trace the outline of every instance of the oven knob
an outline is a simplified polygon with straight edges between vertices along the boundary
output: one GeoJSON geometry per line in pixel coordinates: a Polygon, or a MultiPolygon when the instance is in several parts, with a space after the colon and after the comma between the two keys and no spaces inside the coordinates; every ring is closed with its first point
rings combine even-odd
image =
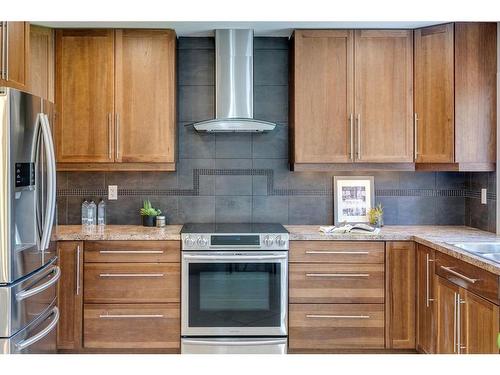
{"type": "Polygon", "coordinates": [[[205,237],[199,236],[201,237],[198,237],[197,241],[197,245],[201,247],[206,247],[208,243],[208,241],[205,237]]]}
{"type": "Polygon", "coordinates": [[[195,243],[196,243],[194,238],[190,236],[187,236],[184,241],[186,246],[190,247],[195,245],[195,243]]]}
{"type": "Polygon", "coordinates": [[[279,235],[275,238],[276,243],[281,247],[285,246],[286,244],[286,240],[279,235]]]}
{"type": "Polygon", "coordinates": [[[264,244],[268,247],[272,246],[273,244],[273,239],[268,235],[266,236],[265,236],[264,240],[264,244]]]}

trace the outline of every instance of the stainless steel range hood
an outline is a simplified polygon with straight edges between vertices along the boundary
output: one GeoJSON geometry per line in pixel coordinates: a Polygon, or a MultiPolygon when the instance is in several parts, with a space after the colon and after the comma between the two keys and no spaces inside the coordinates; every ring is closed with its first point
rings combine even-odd
{"type": "Polygon", "coordinates": [[[195,129],[200,132],[264,132],[273,130],[277,124],[266,121],[253,119],[253,30],[245,29],[221,29],[215,31],[216,77],[216,118],[211,120],[199,122],[194,124],[195,129]]]}

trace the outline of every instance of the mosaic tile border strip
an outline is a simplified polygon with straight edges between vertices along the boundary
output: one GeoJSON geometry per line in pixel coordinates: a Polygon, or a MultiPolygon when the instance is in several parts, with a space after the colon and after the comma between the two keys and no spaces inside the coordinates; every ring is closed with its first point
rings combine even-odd
{"type": "MultiPolygon", "coordinates": [[[[193,169],[193,188],[189,189],[176,188],[166,189],[152,189],[124,188],[118,189],[118,196],[200,196],[200,176],[216,176],[220,175],[249,176],[265,176],[267,179],[267,196],[331,196],[333,192],[332,188],[318,189],[300,189],[278,188],[274,188],[274,171],[271,169],[193,169]]],[[[376,189],[375,194],[378,197],[460,197],[476,199],[480,199],[480,191],[467,189],[376,189]]],[[[103,196],[107,195],[107,189],[103,188],[67,188],[65,189],[58,189],[57,195],[60,197],[77,196],[103,196]]],[[[496,200],[496,193],[489,192],[487,195],[487,200],[496,200]]]]}

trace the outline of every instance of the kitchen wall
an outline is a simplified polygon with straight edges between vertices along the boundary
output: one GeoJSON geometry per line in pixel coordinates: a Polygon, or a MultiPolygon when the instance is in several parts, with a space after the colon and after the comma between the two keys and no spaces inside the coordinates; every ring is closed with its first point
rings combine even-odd
{"type": "Polygon", "coordinates": [[[496,172],[489,173],[469,173],[467,184],[467,193],[465,199],[465,225],[466,225],[493,232],[496,232],[496,172]],[[481,204],[480,195],[481,188],[487,188],[487,204],[481,204]]]}
{"type": "MultiPolygon", "coordinates": [[[[107,185],[118,185],[119,193],[118,201],[108,201],[108,222],[112,224],[140,224],[138,211],[144,199],[149,199],[165,213],[169,223],[201,222],[275,222],[295,224],[328,224],[333,222],[332,173],[290,172],[288,168],[288,38],[256,38],[254,45],[254,110],[256,118],[277,122],[278,126],[271,134],[197,134],[190,123],[214,117],[214,38],[180,38],[178,42],[178,165],[176,173],[160,172],[58,173],[58,223],[76,224],[80,222],[80,205],[83,197],[95,199],[106,195],[107,185]]],[[[488,207],[478,204],[479,185],[495,182],[488,174],[413,172],[378,172],[365,174],[375,176],[376,200],[385,207],[385,224],[468,224],[488,229],[496,219],[488,208],[495,197],[492,190],[488,207]]],[[[340,175],[353,175],[358,173],[336,173],[340,175]]]]}

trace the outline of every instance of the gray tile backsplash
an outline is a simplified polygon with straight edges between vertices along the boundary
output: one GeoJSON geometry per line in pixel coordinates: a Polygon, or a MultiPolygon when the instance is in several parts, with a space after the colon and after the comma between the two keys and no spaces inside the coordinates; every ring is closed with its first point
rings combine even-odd
{"type": "MultiPolygon", "coordinates": [[[[288,168],[288,38],[256,38],[254,44],[254,117],[279,123],[274,132],[263,134],[212,134],[196,133],[190,123],[213,118],[215,97],[214,74],[215,55],[213,38],[178,38],[178,155],[177,172],[128,172],[90,173],[74,172],[58,173],[58,223],[76,224],[80,222],[80,205],[83,197],[97,199],[106,194],[107,184],[117,184],[120,192],[117,201],[108,201],[108,221],[112,224],[140,224],[139,210],[143,199],[148,199],[165,213],[168,223],[203,222],[275,222],[295,224],[333,224],[333,173],[290,172],[288,168]]],[[[376,201],[381,203],[385,210],[384,220],[386,224],[466,224],[489,230],[495,227],[495,174],[414,172],[360,172],[359,175],[373,175],[375,179],[376,201]],[[478,194],[480,187],[489,187],[489,205],[481,205],[478,194]]],[[[337,175],[353,175],[359,172],[343,173],[337,175]]]]}

